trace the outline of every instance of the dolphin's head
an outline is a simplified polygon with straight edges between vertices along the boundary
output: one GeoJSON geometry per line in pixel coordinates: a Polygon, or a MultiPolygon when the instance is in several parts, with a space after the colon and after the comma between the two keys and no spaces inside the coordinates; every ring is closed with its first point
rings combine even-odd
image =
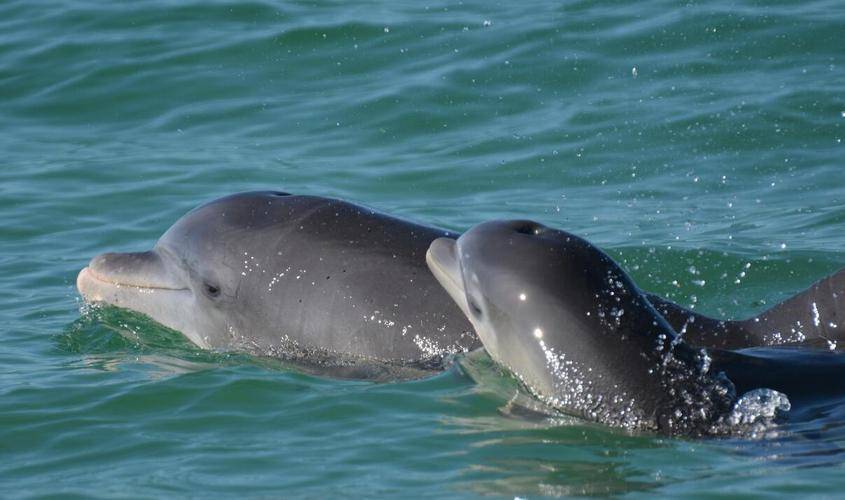
{"type": "Polygon", "coordinates": [[[562,295],[567,295],[565,274],[555,231],[535,222],[518,220],[485,222],[472,228],[457,239],[439,238],[432,243],[427,254],[427,263],[435,276],[468,317],[491,357],[509,368],[536,391],[545,393],[553,391],[555,375],[546,368],[546,351],[543,346],[550,335],[560,336],[561,321],[576,322],[580,319],[571,316],[570,311],[587,304],[562,301],[562,295]]]}
{"type": "Polygon", "coordinates": [[[257,253],[265,254],[283,234],[274,234],[273,228],[285,215],[273,204],[281,196],[289,196],[279,192],[254,192],[240,194],[213,201],[186,214],[162,235],[152,250],[136,253],[107,253],[96,256],[78,275],[76,286],[87,302],[103,302],[142,313],[162,324],[181,332],[200,347],[220,346],[239,333],[244,318],[253,308],[245,307],[255,296],[251,280],[256,270],[253,256],[257,253]]]}
{"type": "Polygon", "coordinates": [[[722,398],[700,374],[695,353],[687,344],[674,342],[675,334],[619,266],[603,252],[580,237],[530,221],[489,221],[473,227],[456,240],[441,238],[432,242],[426,257],[433,274],[467,315],[491,357],[514,372],[538,397],[566,412],[626,428],[695,427],[701,419],[713,416],[711,399],[722,398]],[[691,402],[703,395],[693,418],[685,400],[674,395],[689,391],[691,402]],[[678,424],[677,411],[685,415],[683,422],[678,424]]]}

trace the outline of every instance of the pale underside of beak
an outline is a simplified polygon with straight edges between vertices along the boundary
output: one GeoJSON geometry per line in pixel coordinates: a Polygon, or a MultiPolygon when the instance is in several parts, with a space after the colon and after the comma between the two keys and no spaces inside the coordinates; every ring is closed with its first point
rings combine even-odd
{"type": "Polygon", "coordinates": [[[426,262],[435,277],[463,312],[467,318],[471,318],[464,289],[460,263],[458,259],[456,240],[444,237],[433,240],[426,254],[426,262]]]}

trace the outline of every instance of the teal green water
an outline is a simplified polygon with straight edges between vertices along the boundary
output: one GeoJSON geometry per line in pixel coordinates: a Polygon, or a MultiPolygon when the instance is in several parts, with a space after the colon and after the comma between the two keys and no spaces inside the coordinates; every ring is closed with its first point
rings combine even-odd
{"type": "Polygon", "coordinates": [[[268,188],[342,197],[403,217],[458,230],[491,218],[530,218],[584,235],[617,257],[643,287],[715,315],[749,315],[845,265],[845,9],[840,1],[724,2],[400,2],[113,2],[6,0],[0,3],[0,485],[2,497],[81,496],[87,497],[472,496],[634,495],[840,494],[844,486],[845,409],[833,404],[805,423],[783,425],[762,439],[691,441],[635,436],[580,422],[548,422],[510,416],[504,408],[518,386],[488,362],[474,360],[428,380],[387,385],[310,377],[271,361],[194,349],[174,333],[122,310],[83,311],[73,283],[77,272],[97,252],[146,250],[171,223],[195,205],[231,192],[268,188]]]}

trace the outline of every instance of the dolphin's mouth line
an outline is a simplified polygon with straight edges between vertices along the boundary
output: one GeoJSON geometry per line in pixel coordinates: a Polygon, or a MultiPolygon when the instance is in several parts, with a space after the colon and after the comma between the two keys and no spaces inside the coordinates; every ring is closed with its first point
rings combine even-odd
{"type": "Polygon", "coordinates": [[[107,279],[99,275],[89,266],[87,266],[81,271],[84,272],[92,279],[103,284],[119,287],[128,287],[146,290],[182,291],[188,291],[187,287],[178,288],[163,286],[158,286],[144,285],[132,283],[124,283],[107,279]]]}

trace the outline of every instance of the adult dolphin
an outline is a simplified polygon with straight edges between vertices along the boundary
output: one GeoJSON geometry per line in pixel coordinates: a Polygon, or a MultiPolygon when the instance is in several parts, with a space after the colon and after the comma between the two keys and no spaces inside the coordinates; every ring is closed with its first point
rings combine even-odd
{"type": "MultiPolygon", "coordinates": [[[[272,356],[319,359],[336,367],[338,357],[373,359],[397,363],[415,363],[426,369],[439,370],[449,355],[481,346],[469,323],[427,269],[424,257],[430,243],[437,237],[456,237],[453,233],[407,222],[340,200],[270,191],[239,193],[213,201],[186,214],[161,237],[152,250],[138,253],[108,253],[97,256],[79,274],[76,285],[86,301],[107,303],[143,313],[160,323],[179,331],[199,347],[240,350],[272,356]]],[[[349,376],[369,376],[358,371],[349,376]]]]}
{"type": "MultiPolygon", "coordinates": [[[[651,430],[671,434],[699,435],[724,432],[733,419],[741,422],[755,415],[744,414],[738,397],[757,388],[770,409],[788,406],[780,391],[796,401],[845,393],[845,355],[826,352],[764,349],[759,352],[707,350],[686,343],[612,258],[582,238],[529,221],[492,221],[475,226],[457,239],[439,238],[433,242],[426,256],[430,269],[470,320],[491,357],[509,369],[542,401],[567,413],[632,430],[651,430]]],[[[755,411],[766,408],[765,401],[749,406],[755,411]]]]}

